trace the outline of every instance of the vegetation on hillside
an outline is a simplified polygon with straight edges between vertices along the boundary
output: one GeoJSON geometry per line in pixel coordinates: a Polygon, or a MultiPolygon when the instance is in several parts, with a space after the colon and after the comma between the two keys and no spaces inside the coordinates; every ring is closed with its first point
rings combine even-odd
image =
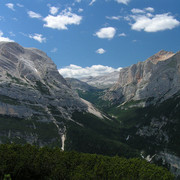
{"type": "Polygon", "coordinates": [[[74,152],[62,152],[60,148],[54,148],[54,149],[45,147],[41,148],[27,144],[23,146],[14,144],[6,145],[8,144],[0,145],[0,179],[8,179],[10,177],[14,180],[18,179],[34,180],[32,179],[44,180],[48,179],[55,180],[86,180],[92,179],[94,180],[98,179],[125,180],[173,180],[173,175],[166,169],[136,158],[132,159],[128,159],[117,157],[119,156],[111,157],[93,154],[86,154],[74,152]]]}

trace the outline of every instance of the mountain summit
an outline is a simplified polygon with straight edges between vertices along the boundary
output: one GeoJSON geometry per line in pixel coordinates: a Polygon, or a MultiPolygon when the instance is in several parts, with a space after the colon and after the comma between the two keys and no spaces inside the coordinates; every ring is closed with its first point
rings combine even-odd
{"type": "Polygon", "coordinates": [[[173,56],[175,54],[173,52],[169,52],[164,50],[162,50],[160,51],[146,60],[146,61],[150,61],[154,64],[156,64],[160,61],[164,61],[173,56]]]}
{"type": "Polygon", "coordinates": [[[180,90],[180,85],[179,87],[180,79],[180,69],[179,71],[180,63],[180,51],[175,54],[163,50],[152,56],[145,61],[144,62],[140,62],[129,67],[121,69],[118,82],[108,91],[104,97],[107,100],[116,101],[121,103],[132,100],[144,100],[150,98],[159,99],[164,100],[171,96],[180,90]]]}

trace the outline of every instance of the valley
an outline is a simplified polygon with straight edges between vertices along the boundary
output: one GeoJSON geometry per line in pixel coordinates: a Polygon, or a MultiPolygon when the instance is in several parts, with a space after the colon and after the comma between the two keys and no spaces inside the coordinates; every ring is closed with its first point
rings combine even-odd
{"type": "Polygon", "coordinates": [[[122,69],[118,72],[111,73],[105,77],[102,76],[96,77],[93,84],[93,78],[81,81],[77,79],[63,78],[59,73],[53,61],[43,52],[34,48],[25,48],[14,42],[0,42],[0,143],[5,144],[10,143],[23,144],[27,143],[41,147],[47,146],[52,147],[58,147],[65,151],[70,151],[74,150],[79,152],[112,156],[116,155],[128,158],[142,158],[167,168],[178,177],[180,174],[180,167],[178,162],[180,157],[180,142],[179,138],[180,116],[180,85],[180,53],[175,53],[161,51],[144,61],[122,69]]]}

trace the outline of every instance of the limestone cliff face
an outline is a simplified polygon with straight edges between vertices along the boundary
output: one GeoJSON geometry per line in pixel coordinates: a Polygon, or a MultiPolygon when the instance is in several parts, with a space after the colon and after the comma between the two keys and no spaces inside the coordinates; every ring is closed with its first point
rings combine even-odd
{"type": "Polygon", "coordinates": [[[145,61],[144,62],[140,62],[129,67],[120,70],[119,79],[117,83],[111,88],[107,92],[104,97],[105,100],[116,101],[114,102],[122,103],[131,100],[146,100],[149,98],[153,98],[156,100],[160,99],[164,100],[171,96],[180,90],[180,85],[179,87],[180,79],[180,52],[175,54],[171,52],[167,52],[162,50],[145,61]]]}
{"type": "Polygon", "coordinates": [[[0,42],[0,124],[1,128],[0,137],[0,142],[8,142],[15,138],[16,141],[34,143],[42,145],[53,143],[57,143],[64,144],[60,142],[64,137],[66,129],[66,124],[64,120],[71,120],[72,122],[71,116],[74,111],[84,112],[88,112],[88,107],[69,86],[64,78],[59,73],[53,61],[43,52],[34,48],[24,48],[18,44],[13,42],[0,42]],[[49,133],[48,137],[44,138],[48,132],[49,133]]]}
{"type": "MultiPolygon", "coordinates": [[[[75,92],[71,90],[66,81],[58,72],[56,67],[52,60],[43,52],[37,49],[31,48],[24,48],[16,43],[4,43],[0,42],[0,86],[1,90],[0,95],[8,97],[18,101],[20,106],[26,104],[34,104],[43,106],[43,108],[47,108],[47,106],[56,106],[64,116],[68,115],[67,112],[69,113],[73,110],[82,109],[86,109],[86,105],[83,104],[78,96],[75,92]]],[[[21,108],[20,113],[17,109],[15,112],[20,116],[31,116],[33,113],[33,109],[32,112],[28,106],[28,110],[25,114],[22,110],[26,108],[21,108]]],[[[0,110],[1,114],[13,114],[13,112],[9,111],[8,108],[12,109],[13,107],[10,108],[10,105],[5,106],[0,106],[0,110]]],[[[16,109],[18,107],[16,104],[16,109]]]]}

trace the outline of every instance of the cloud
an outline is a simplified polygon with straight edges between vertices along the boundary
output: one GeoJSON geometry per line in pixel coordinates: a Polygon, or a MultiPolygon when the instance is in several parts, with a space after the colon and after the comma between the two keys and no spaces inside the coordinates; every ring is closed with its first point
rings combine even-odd
{"type": "Polygon", "coordinates": [[[80,0],[75,0],[75,2],[80,3],[82,1],[80,0]]]}
{"type": "Polygon", "coordinates": [[[115,0],[116,2],[121,3],[126,5],[131,1],[129,0],[115,0]]]}
{"type": "Polygon", "coordinates": [[[27,12],[30,18],[34,18],[41,19],[42,17],[40,14],[32,11],[29,11],[27,12]]]}
{"type": "Polygon", "coordinates": [[[58,14],[57,13],[59,9],[60,8],[56,7],[53,6],[49,8],[51,9],[49,10],[52,15],[58,14]]]}
{"type": "Polygon", "coordinates": [[[14,42],[14,40],[12,40],[7,37],[3,37],[3,33],[0,29],[0,41],[9,42],[14,42]]]}
{"type": "Polygon", "coordinates": [[[88,4],[91,6],[97,1],[95,0],[90,0],[92,1],[88,4]]]}
{"type": "Polygon", "coordinates": [[[79,8],[78,11],[80,13],[84,11],[82,8],[79,8]]]}
{"type": "Polygon", "coordinates": [[[122,18],[122,16],[106,16],[107,19],[112,20],[118,20],[122,18]]]}
{"type": "Polygon", "coordinates": [[[130,11],[134,14],[142,14],[148,12],[152,12],[150,13],[154,12],[154,8],[150,7],[146,7],[148,8],[140,9],[134,8],[130,11]]]}
{"type": "Polygon", "coordinates": [[[62,30],[66,30],[68,29],[67,26],[70,25],[74,24],[75,25],[79,25],[82,19],[82,16],[80,16],[76,14],[71,12],[71,8],[70,8],[63,10],[59,15],[55,16],[49,15],[43,19],[46,23],[45,25],[44,23],[44,27],[48,27],[54,29],[62,30]]]}
{"type": "Polygon", "coordinates": [[[145,11],[140,9],[134,8],[130,11],[135,14],[138,13],[145,13],[145,11]]]}
{"type": "Polygon", "coordinates": [[[14,6],[14,4],[12,3],[7,3],[6,6],[10,9],[14,11],[15,11],[14,6]]]}
{"type": "Polygon", "coordinates": [[[145,8],[145,10],[150,12],[154,12],[154,8],[150,7],[146,7],[148,8],[145,8]]]}
{"type": "Polygon", "coordinates": [[[46,42],[46,38],[42,36],[44,35],[35,33],[34,35],[29,35],[29,38],[33,39],[41,43],[46,42]]]}
{"type": "Polygon", "coordinates": [[[100,54],[104,54],[106,51],[102,48],[98,48],[100,49],[96,50],[96,53],[100,54]]]}
{"type": "Polygon", "coordinates": [[[125,37],[128,36],[124,33],[121,33],[117,36],[121,37],[125,37]]]}
{"type": "Polygon", "coordinates": [[[139,15],[135,15],[131,16],[135,23],[131,23],[131,29],[133,30],[140,31],[144,30],[146,32],[155,32],[159,31],[170,30],[180,25],[180,22],[173,17],[173,16],[168,13],[164,13],[166,14],[161,14],[153,15],[149,16],[149,14],[139,15]]]}
{"type": "Polygon", "coordinates": [[[18,7],[22,7],[20,8],[24,7],[24,5],[18,3],[16,4],[18,7]]]}
{"type": "Polygon", "coordinates": [[[59,69],[59,73],[65,77],[80,78],[82,78],[92,76],[96,76],[103,75],[116,71],[120,70],[120,68],[116,69],[108,66],[98,65],[94,65],[90,67],[87,67],[83,68],[83,67],[71,64],[72,65],[67,66],[63,68],[59,69]]]}
{"type": "Polygon", "coordinates": [[[59,50],[56,48],[54,48],[50,51],[53,53],[57,52],[59,50]]]}
{"type": "Polygon", "coordinates": [[[9,32],[10,36],[15,36],[15,34],[11,31],[9,32]]]}
{"type": "Polygon", "coordinates": [[[111,39],[115,36],[116,32],[116,29],[113,27],[104,27],[106,28],[101,28],[100,30],[95,33],[95,37],[96,36],[99,38],[104,38],[111,39]]]}

